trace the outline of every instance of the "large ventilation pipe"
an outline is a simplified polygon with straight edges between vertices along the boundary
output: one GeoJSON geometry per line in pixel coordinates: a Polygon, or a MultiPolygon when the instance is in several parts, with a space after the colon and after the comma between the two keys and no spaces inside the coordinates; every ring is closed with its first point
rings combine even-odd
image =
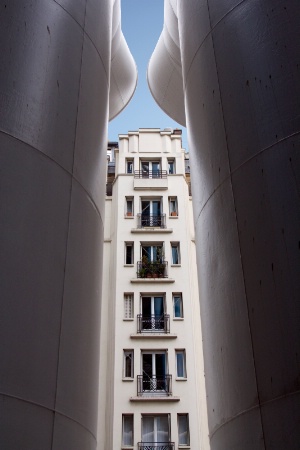
{"type": "Polygon", "coordinates": [[[0,340],[0,447],[6,450],[79,450],[96,448],[97,407],[101,274],[107,133],[110,102],[112,117],[121,111],[133,94],[136,82],[135,66],[120,30],[119,1],[81,0],[77,1],[49,0],[10,0],[0,5],[0,37],[2,50],[0,57],[0,340]],[[112,74],[115,69],[127,75],[125,79],[112,74]]]}
{"type": "MultiPolygon", "coordinates": [[[[298,1],[266,0],[262,2],[257,0],[207,1],[165,0],[167,14],[164,27],[176,17],[178,24],[177,34],[182,72],[185,111],[190,153],[196,236],[210,438],[212,450],[236,449],[251,450],[298,450],[300,441],[299,357],[300,351],[300,269],[299,256],[300,204],[299,200],[300,88],[300,7],[298,1]]],[[[159,75],[160,69],[166,73],[159,43],[149,65],[150,88],[161,107],[178,121],[176,89],[173,93],[175,101],[167,108],[159,75]]],[[[165,41],[165,28],[160,39],[165,41]]],[[[170,50],[167,60],[173,60],[170,50]]]]}

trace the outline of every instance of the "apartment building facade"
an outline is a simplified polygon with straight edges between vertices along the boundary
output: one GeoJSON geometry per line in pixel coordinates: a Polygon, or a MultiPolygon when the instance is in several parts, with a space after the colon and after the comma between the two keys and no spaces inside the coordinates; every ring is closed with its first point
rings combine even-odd
{"type": "Polygon", "coordinates": [[[99,406],[99,428],[98,449],[170,450],[189,449],[199,450],[208,448],[208,439],[204,377],[201,342],[201,335],[193,220],[189,182],[188,157],[181,145],[181,130],[140,129],[119,137],[119,143],[110,144],[110,161],[108,165],[108,185],[105,210],[103,294],[101,333],[101,350],[99,406]]]}

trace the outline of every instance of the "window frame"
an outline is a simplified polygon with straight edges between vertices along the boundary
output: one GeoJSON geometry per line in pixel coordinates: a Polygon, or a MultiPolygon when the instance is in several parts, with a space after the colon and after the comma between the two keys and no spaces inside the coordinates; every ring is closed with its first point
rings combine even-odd
{"type": "Polygon", "coordinates": [[[132,158],[126,158],[126,174],[130,174],[130,175],[134,174],[134,159],[132,158]],[[131,170],[129,167],[130,163],[131,165],[131,170]]]}
{"type": "Polygon", "coordinates": [[[123,368],[122,379],[125,380],[133,380],[134,378],[134,349],[123,349],[123,368]],[[127,375],[127,371],[128,367],[127,368],[127,363],[128,359],[130,362],[130,375],[127,375]]]}
{"type": "Polygon", "coordinates": [[[124,293],[123,310],[123,320],[131,321],[134,320],[134,293],[126,293],[128,292],[124,293]],[[126,311],[129,311],[129,315],[130,313],[132,314],[127,317],[126,315],[126,311]],[[129,304],[130,305],[126,307],[126,302],[127,300],[129,304]]]}
{"type": "Polygon", "coordinates": [[[127,266],[133,266],[134,264],[134,242],[132,241],[128,242],[125,242],[125,251],[124,260],[125,258],[124,265],[127,266]],[[132,262],[128,262],[127,263],[129,255],[130,257],[130,261],[132,262]],[[129,254],[129,249],[131,249],[130,251],[130,256],[129,254]]]}
{"type": "Polygon", "coordinates": [[[184,447],[189,447],[190,445],[190,441],[189,418],[189,414],[187,413],[178,413],[177,415],[177,419],[178,439],[178,446],[179,448],[184,447]],[[180,420],[178,419],[182,418],[183,416],[186,420],[185,425],[185,431],[182,433],[180,433],[180,420]],[[181,436],[184,432],[186,438],[185,441],[186,442],[180,442],[181,440],[181,436]]]}
{"type": "Polygon", "coordinates": [[[174,293],[172,294],[173,302],[173,319],[176,320],[180,320],[184,319],[183,299],[182,294],[183,293],[174,293]],[[175,298],[178,298],[180,303],[179,306],[180,310],[180,314],[178,317],[176,314],[176,309],[175,298]]]}
{"type": "Polygon", "coordinates": [[[186,359],[186,350],[184,349],[175,349],[175,353],[176,379],[179,380],[186,380],[187,378],[186,359]],[[178,357],[180,355],[182,355],[182,375],[179,374],[179,370],[178,357]]]}
{"type": "Polygon", "coordinates": [[[133,448],[134,446],[134,414],[129,413],[127,414],[122,414],[122,449],[125,448],[133,448]],[[124,427],[125,422],[125,418],[130,418],[131,420],[131,428],[130,426],[131,430],[130,429],[131,435],[130,439],[131,443],[129,443],[131,444],[123,442],[125,441],[124,436],[125,438],[125,425],[124,427]]]}
{"type": "Polygon", "coordinates": [[[134,216],[134,197],[132,196],[126,196],[125,199],[125,217],[128,217],[133,218],[134,216]],[[131,204],[131,207],[128,206],[131,204]]]}
{"type": "Polygon", "coordinates": [[[176,171],[175,158],[169,158],[167,159],[168,171],[168,175],[172,175],[176,174],[176,171]],[[172,168],[171,172],[170,170],[170,165],[172,168]]]}
{"type": "Polygon", "coordinates": [[[171,196],[169,197],[168,197],[169,215],[169,217],[178,217],[178,201],[177,196],[171,196]]]}
{"type": "Polygon", "coordinates": [[[171,265],[174,266],[180,266],[181,264],[180,244],[179,242],[178,242],[171,242],[171,265]],[[177,262],[174,262],[174,258],[173,249],[176,249],[177,255],[177,262]]]}

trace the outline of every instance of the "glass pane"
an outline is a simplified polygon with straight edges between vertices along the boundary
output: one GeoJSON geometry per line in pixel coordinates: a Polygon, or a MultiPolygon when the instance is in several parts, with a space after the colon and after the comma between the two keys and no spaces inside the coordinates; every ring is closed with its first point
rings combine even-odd
{"type": "Polygon", "coordinates": [[[142,441],[145,442],[155,442],[154,431],[154,417],[152,416],[143,416],[142,419],[142,441]]]}
{"type": "Polygon", "coordinates": [[[127,213],[131,213],[132,215],[133,209],[133,201],[131,200],[127,200],[127,213]]]}
{"type": "Polygon", "coordinates": [[[176,352],[177,371],[177,377],[185,377],[184,357],[184,352],[180,351],[181,352],[176,352]]]}
{"type": "Polygon", "coordinates": [[[155,357],[156,369],[155,367],[157,379],[158,378],[164,378],[166,374],[166,355],[164,354],[156,354],[155,357]]]}
{"type": "Polygon", "coordinates": [[[163,297],[154,297],[154,313],[156,317],[162,317],[164,313],[164,310],[163,297]]]}
{"type": "Polygon", "coordinates": [[[160,207],[160,201],[153,201],[153,215],[158,216],[161,214],[160,207]]]}
{"type": "Polygon", "coordinates": [[[130,352],[125,352],[125,371],[124,376],[130,378],[132,378],[133,374],[132,373],[132,366],[133,368],[132,359],[132,353],[130,352]]]}
{"type": "Polygon", "coordinates": [[[182,300],[180,296],[176,296],[178,297],[174,297],[174,316],[178,318],[181,318],[182,316],[182,300]]]}
{"type": "Polygon", "coordinates": [[[169,425],[168,416],[159,416],[155,419],[157,419],[157,442],[161,442],[165,443],[169,442],[169,425]]]}
{"type": "Polygon", "coordinates": [[[132,258],[132,245],[126,245],[126,264],[131,264],[133,263],[132,258]]]}
{"type": "Polygon", "coordinates": [[[123,418],[123,445],[129,446],[133,446],[133,415],[124,415],[123,418]]]}
{"type": "Polygon", "coordinates": [[[179,445],[189,445],[188,428],[188,417],[185,413],[185,415],[178,415],[178,433],[179,445]]]}
{"type": "Polygon", "coordinates": [[[175,264],[179,264],[178,250],[178,246],[172,246],[172,263],[175,264]]]}

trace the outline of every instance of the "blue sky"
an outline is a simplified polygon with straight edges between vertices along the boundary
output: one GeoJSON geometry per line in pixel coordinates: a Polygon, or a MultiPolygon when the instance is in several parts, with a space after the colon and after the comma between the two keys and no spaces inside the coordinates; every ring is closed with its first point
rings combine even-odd
{"type": "Polygon", "coordinates": [[[148,88],[146,77],[146,73],[149,60],[154,49],[163,27],[163,18],[164,0],[121,0],[122,16],[122,29],[128,45],[137,65],[138,73],[138,84],[134,95],[131,101],[125,109],[114,119],[109,123],[108,132],[108,137],[110,141],[118,141],[118,134],[125,134],[129,131],[134,131],[140,128],[178,128],[182,129],[182,135],[183,147],[188,151],[186,133],[186,129],[165,114],[158,106],[152,97],[148,88]]]}

